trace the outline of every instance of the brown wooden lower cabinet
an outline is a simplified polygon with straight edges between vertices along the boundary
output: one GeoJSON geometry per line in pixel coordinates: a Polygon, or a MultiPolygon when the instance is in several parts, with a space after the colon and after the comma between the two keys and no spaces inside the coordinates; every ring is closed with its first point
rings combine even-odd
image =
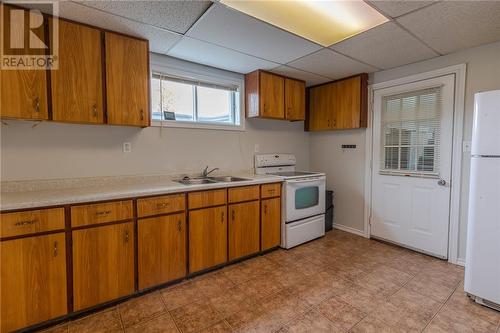
{"type": "Polygon", "coordinates": [[[281,231],[281,198],[277,197],[278,198],[265,199],[261,201],[261,249],[262,251],[270,249],[279,246],[281,241],[280,237],[281,231]]]}
{"type": "Polygon", "coordinates": [[[76,230],[72,231],[73,245],[73,276],[74,310],[76,311],[132,294],[134,290],[134,229],[133,222],[76,230]]]}
{"type": "Polygon", "coordinates": [[[259,252],[259,201],[254,201],[229,205],[229,221],[228,225],[229,237],[229,260],[233,260],[259,252]]]}
{"type": "Polygon", "coordinates": [[[155,286],[173,280],[181,278],[186,275],[186,224],[185,213],[171,215],[151,218],[140,219],[138,222],[138,271],[139,289],[143,289],[155,286]]]}
{"type": "Polygon", "coordinates": [[[1,299],[0,310],[1,332],[9,332],[15,330],[67,314],[66,263],[65,233],[58,233],[48,235],[23,238],[0,242],[0,262],[1,284],[0,291],[1,299]]]}
{"type": "Polygon", "coordinates": [[[189,269],[190,273],[196,272],[205,269],[227,262],[227,205],[222,206],[189,211],[189,269]]]}

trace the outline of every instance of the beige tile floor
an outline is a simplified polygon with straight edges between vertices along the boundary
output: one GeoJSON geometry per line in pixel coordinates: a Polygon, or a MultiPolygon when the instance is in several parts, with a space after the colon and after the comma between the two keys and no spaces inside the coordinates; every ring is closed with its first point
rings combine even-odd
{"type": "Polygon", "coordinates": [[[51,328],[50,332],[234,332],[472,332],[485,332],[500,333],[500,313],[473,303],[463,292],[463,268],[401,248],[334,230],[322,238],[288,251],[278,250],[131,300],[96,314],[51,328]]]}

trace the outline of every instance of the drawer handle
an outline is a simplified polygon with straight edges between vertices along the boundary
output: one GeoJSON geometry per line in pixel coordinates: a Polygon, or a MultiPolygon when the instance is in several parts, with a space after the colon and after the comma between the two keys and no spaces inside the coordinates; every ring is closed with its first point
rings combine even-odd
{"type": "Polygon", "coordinates": [[[53,254],[53,256],[56,257],[58,256],[58,243],[56,240],[54,243],[53,254]]]}
{"type": "Polygon", "coordinates": [[[31,219],[33,220],[28,220],[20,221],[15,223],[14,226],[19,227],[25,226],[28,225],[32,225],[38,222],[38,219],[31,219]]]}
{"type": "Polygon", "coordinates": [[[269,194],[270,193],[274,193],[275,191],[275,189],[268,189],[269,194]]]}
{"type": "Polygon", "coordinates": [[[124,243],[128,243],[129,241],[129,233],[127,229],[125,232],[124,243]]]}
{"type": "Polygon", "coordinates": [[[105,211],[100,211],[96,212],[96,216],[105,216],[111,214],[111,210],[107,210],[105,211]]]}
{"type": "Polygon", "coordinates": [[[181,232],[182,230],[181,221],[179,220],[177,225],[178,227],[178,231],[181,232]]]}
{"type": "Polygon", "coordinates": [[[169,206],[169,203],[158,203],[157,206],[157,208],[164,208],[169,206]]]}

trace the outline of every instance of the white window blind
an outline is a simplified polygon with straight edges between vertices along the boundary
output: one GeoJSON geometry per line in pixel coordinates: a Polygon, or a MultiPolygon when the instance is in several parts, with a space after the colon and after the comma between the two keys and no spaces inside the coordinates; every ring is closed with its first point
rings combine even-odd
{"type": "Polygon", "coordinates": [[[437,177],[439,173],[440,141],[440,129],[442,102],[442,86],[383,97],[382,118],[382,143],[380,173],[384,174],[437,177]]]}

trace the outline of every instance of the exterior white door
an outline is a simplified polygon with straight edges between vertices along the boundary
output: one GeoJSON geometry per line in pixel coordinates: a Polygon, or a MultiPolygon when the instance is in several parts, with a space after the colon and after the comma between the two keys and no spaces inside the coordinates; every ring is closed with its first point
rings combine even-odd
{"type": "Polygon", "coordinates": [[[385,240],[442,258],[448,258],[448,244],[451,174],[454,97],[454,75],[448,75],[374,91],[372,187],[371,236],[385,240]]]}

